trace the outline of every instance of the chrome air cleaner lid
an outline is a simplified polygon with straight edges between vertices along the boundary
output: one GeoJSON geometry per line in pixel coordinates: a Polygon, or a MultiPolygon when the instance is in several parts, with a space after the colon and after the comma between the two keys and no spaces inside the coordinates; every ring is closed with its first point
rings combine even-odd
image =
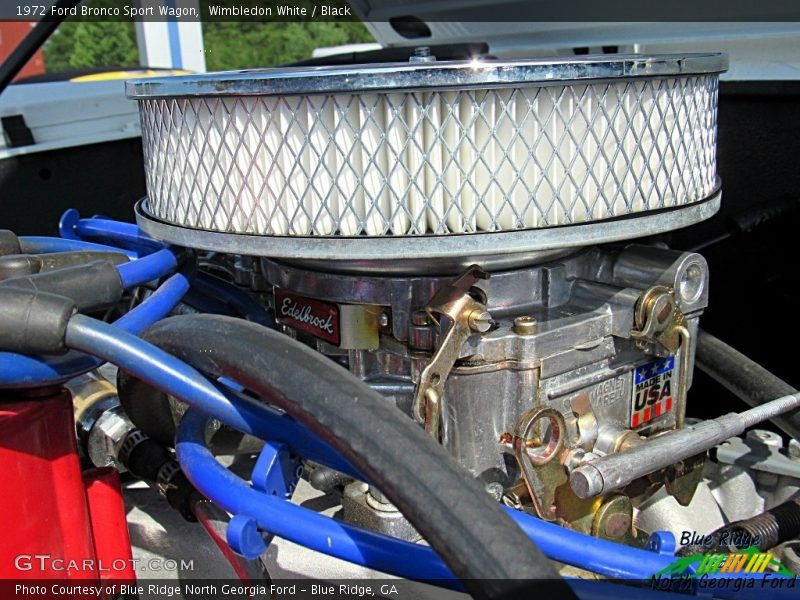
{"type": "Polygon", "coordinates": [[[719,203],[716,169],[716,121],[718,76],[728,61],[720,53],[508,61],[483,60],[255,70],[128,81],[127,94],[140,102],[148,196],[139,208],[140,226],[165,240],[208,249],[314,260],[357,256],[360,260],[528,253],[636,237],[683,226],[711,216],[719,203]]]}
{"type": "Polygon", "coordinates": [[[536,85],[557,82],[647,77],[663,77],[721,73],[728,69],[727,55],[720,53],[696,53],[692,54],[646,55],[608,55],[512,60],[490,60],[411,62],[356,65],[257,69],[136,79],[126,82],[127,97],[134,99],[185,96],[271,95],[318,94],[403,91],[481,87],[536,85]]]}

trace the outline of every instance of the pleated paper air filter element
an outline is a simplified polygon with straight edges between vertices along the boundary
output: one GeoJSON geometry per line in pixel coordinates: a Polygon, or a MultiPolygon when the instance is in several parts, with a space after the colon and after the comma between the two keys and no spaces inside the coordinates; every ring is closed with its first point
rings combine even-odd
{"type": "Polygon", "coordinates": [[[719,72],[727,66],[725,56],[707,54],[674,56],[603,56],[564,60],[436,62],[230,72],[131,81],[126,90],[140,105],[148,197],[141,209],[150,218],[169,225],[221,233],[312,237],[448,235],[530,230],[596,222],[692,205],[716,193],[716,119],[719,72]]]}

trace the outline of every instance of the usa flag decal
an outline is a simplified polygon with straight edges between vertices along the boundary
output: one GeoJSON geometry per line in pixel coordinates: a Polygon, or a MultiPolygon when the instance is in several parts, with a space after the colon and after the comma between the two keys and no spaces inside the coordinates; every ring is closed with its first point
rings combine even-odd
{"type": "Polygon", "coordinates": [[[669,357],[650,362],[635,368],[634,373],[633,399],[631,405],[630,428],[637,428],[671,411],[673,404],[673,385],[674,357],[669,357]]]}

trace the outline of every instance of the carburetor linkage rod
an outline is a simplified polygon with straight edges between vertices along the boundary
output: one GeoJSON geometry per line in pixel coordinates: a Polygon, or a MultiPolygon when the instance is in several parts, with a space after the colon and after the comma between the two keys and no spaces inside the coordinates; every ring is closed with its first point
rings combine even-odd
{"type": "Polygon", "coordinates": [[[717,418],[700,422],[653,438],[622,452],[607,455],[577,467],[570,473],[570,484],[576,495],[582,498],[590,498],[622,488],[636,479],[690,457],[706,451],[729,438],[739,435],[746,429],[788,411],[800,408],[800,393],[781,397],[740,413],[730,413],[717,418]]]}

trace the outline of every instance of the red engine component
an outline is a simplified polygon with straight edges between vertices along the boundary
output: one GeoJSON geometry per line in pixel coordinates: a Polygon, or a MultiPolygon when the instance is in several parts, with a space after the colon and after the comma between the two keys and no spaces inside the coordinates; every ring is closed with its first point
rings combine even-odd
{"type": "Polygon", "coordinates": [[[78,456],[71,395],[59,387],[21,393],[0,393],[0,537],[0,578],[6,580],[55,579],[97,584],[113,581],[131,582],[136,578],[118,473],[112,469],[93,469],[82,473],[78,456]]]}

